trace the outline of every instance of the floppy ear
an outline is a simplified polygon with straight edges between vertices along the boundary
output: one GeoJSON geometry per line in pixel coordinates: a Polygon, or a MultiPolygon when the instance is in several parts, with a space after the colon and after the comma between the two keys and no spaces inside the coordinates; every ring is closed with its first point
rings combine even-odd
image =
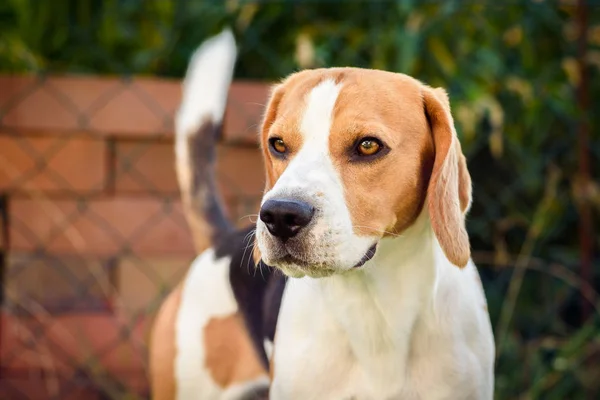
{"type": "Polygon", "coordinates": [[[427,193],[428,207],[432,228],[443,251],[450,262],[459,267],[465,267],[470,258],[470,248],[469,239],[465,225],[465,216],[471,205],[471,180],[456,132],[450,110],[448,95],[443,89],[433,89],[425,86],[423,90],[424,109],[430,125],[435,148],[435,159],[427,193]]]}

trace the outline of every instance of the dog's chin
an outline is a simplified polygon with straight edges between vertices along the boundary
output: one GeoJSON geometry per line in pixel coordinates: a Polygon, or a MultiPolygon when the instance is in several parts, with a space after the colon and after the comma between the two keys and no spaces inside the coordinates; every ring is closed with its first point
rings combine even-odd
{"type": "Polygon", "coordinates": [[[283,272],[286,276],[296,278],[301,278],[306,276],[314,278],[320,278],[332,276],[343,271],[339,268],[327,264],[303,261],[288,254],[275,260],[270,261],[268,259],[265,261],[268,265],[276,268],[283,272]]]}
{"type": "Polygon", "coordinates": [[[374,257],[377,249],[376,243],[367,250],[365,254],[354,266],[346,267],[329,263],[325,263],[321,261],[311,261],[305,260],[288,253],[270,261],[267,257],[264,261],[269,265],[278,269],[283,272],[286,276],[296,278],[301,278],[306,276],[314,278],[319,278],[328,277],[333,275],[346,273],[362,269],[363,266],[374,257]]]}

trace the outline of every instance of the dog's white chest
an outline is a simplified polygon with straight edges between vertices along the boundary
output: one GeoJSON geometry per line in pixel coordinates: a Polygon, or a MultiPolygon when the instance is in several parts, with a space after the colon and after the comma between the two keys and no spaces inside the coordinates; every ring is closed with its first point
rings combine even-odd
{"type": "MultiPolygon", "coordinates": [[[[437,288],[434,302],[439,315],[423,311],[432,293],[431,280],[425,269],[411,268],[408,276],[397,275],[395,279],[370,280],[364,276],[344,281],[342,286],[337,279],[305,279],[289,281],[283,300],[275,342],[274,361],[274,379],[271,390],[271,399],[354,399],[358,400],[403,399],[491,399],[493,354],[493,345],[489,323],[485,314],[476,311],[483,298],[471,298],[472,285],[449,282],[450,277],[446,276],[446,283],[437,288]],[[457,295],[448,295],[466,289],[457,295]]],[[[471,273],[476,272],[471,264],[472,271],[462,271],[471,278],[471,273]]]]}
{"type": "MultiPolygon", "coordinates": [[[[398,360],[404,360],[408,351],[402,328],[397,321],[388,321],[384,313],[376,311],[377,306],[367,290],[348,291],[336,286],[335,282],[324,286],[310,279],[303,279],[289,284],[283,301],[276,340],[277,348],[274,355],[275,377],[271,396],[275,399],[299,398],[306,399],[382,399],[403,397],[403,393],[409,386],[404,373],[406,366],[398,360]],[[336,307],[332,307],[332,302],[339,302],[336,307]]],[[[406,321],[415,320],[407,315],[406,321]]]]}

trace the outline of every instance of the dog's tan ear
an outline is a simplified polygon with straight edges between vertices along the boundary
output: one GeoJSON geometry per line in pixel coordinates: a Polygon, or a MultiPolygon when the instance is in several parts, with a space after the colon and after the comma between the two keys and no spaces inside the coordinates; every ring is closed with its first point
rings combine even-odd
{"type": "Polygon", "coordinates": [[[424,107],[430,126],[435,147],[435,160],[427,193],[428,207],[432,228],[444,253],[451,263],[459,267],[465,267],[470,258],[470,246],[469,239],[465,224],[465,216],[471,206],[471,180],[463,153],[454,126],[450,110],[450,105],[447,93],[442,88],[434,89],[425,86],[423,90],[424,107]]]}

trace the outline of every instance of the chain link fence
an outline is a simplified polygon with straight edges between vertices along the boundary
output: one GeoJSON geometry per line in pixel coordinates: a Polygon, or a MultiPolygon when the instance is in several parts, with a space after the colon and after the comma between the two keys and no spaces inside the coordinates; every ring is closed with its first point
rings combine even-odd
{"type": "Polygon", "coordinates": [[[600,221],[600,139],[596,127],[599,96],[600,10],[595,2],[520,2],[497,6],[493,2],[333,1],[295,1],[161,2],[67,2],[53,8],[43,4],[31,11],[0,6],[0,17],[14,12],[14,23],[0,42],[0,69],[26,75],[0,75],[0,231],[2,302],[0,334],[0,399],[105,399],[148,398],[146,347],[152,319],[166,294],[181,279],[194,255],[191,235],[182,212],[174,169],[172,123],[179,96],[179,81],[164,78],[182,76],[190,53],[203,40],[226,24],[233,27],[240,49],[236,81],[230,92],[224,135],[218,149],[218,179],[230,216],[241,225],[249,224],[262,194],[264,171],[254,137],[269,90],[266,84],[300,68],[341,65],[369,67],[408,73],[450,92],[455,119],[474,183],[474,202],[468,223],[474,257],[482,275],[497,343],[497,398],[592,399],[599,393],[600,322],[598,305],[600,236],[593,231],[600,221]]]}
{"type": "MultiPolygon", "coordinates": [[[[172,120],[179,93],[179,82],[147,79],[142,81],[77,77],[26,77],[4,76],[0,79],[5,90],[0,108],[0,189],[2,193],[3,313],[1,337],[1,393],[8,398],[124,398],[128,395],[147,397],[146,367],[147,339],[152,318],[166,295],[181,278],[195,255],[180,203],[174,168],[174,154],[172,143],[172,120]]],[[[263,184],[260,157],[256,146],[246,145],[228,132],[219,150],[218,175],[231,217],[247,224],[241,217],[255,212],[263,184]],[[239,168],[251,171],[244,174],[238,173],[239,168]]],[[[228,117],[230,127],[256,125],[256,114],[245,115],[251,108],[241,103],[252,99],[252,88],[262,85],[235,84],[228,104],[236,118],[228,117]]]]}

